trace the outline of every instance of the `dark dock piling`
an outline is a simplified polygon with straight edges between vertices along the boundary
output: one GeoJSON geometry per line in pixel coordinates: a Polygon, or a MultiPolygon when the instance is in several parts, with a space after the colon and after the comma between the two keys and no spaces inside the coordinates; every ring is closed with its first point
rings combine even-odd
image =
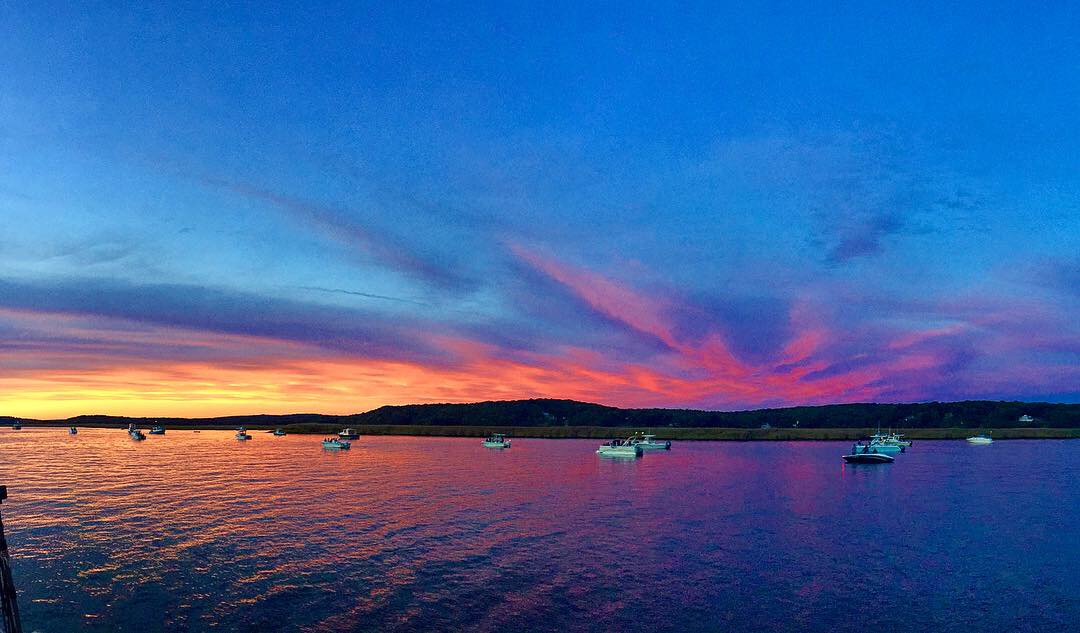
{"type": "MultiPolygon", "coordinates": [[[[10,566],[10,559],[3,527],[2,516],[0,516],[0,633],[22,633],[16,598],[16,593],[10,566]]],[[[7,486],[0,486],[0,505],[7,497],[7,486]]]]}

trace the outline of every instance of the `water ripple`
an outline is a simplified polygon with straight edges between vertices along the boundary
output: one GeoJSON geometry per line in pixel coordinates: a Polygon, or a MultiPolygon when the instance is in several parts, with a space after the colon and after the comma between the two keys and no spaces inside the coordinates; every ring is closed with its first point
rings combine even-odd
{"type": "Polygon", "coordinates": [[[132,443],[122,431],[83,429],[76,437],[54,429],[0,430],[0,479],[12,492],[3,509],[27,631],[500,631],[891,630],[1052,630],[1080,620],[1076,529],[1080,504],[1080,442],[1001,442],[986,448],[951,442],[923,442],[891,466],[862,468],[840,465],[843,443],[681,443],[671,452],[629,461],[597,459],[591,441],[517,439],[512,451],[485,451],[472,439],[365,437],[349,452],[322,451],[315,437],[255,435],[253,442],[235,442],[231,432],[176,432],[132,443]]]}

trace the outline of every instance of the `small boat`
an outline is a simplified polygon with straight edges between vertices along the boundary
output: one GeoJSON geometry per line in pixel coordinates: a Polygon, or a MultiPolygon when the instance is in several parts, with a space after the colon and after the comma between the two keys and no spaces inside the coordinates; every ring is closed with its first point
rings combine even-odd
{"type": "Polygon", "coordinates": [[[12,425],[12,429],[17,431],[22,429],[22,425],[19,423],[17,422],[12,425]]]}
{"type": "Polygon", "coordinates": [[[905,452],[905,446],[894,442],[891,437],[891,433],[888,435],[882,434],[879,427],[878,432],[870,437],[869,446],[877,449],[876,452],[894,455],[898,453],[905,452]]]}
{"type": "Polygon", "coordinates": [[[355,429],[351,428],[346,428],[338,433],[338,438],[345,440],[352,440],[359,439],[360,435],[355,429]]]}
{"type": "Polygon", "coordinates": [[[351,442],[336,438],[327,438],[322,441],[323,449],[346,450],[351,448],[351,442]]]}
{"type": "Polygon", "coordinates": [[[504,434],[499,434],[495,433],[488,436],[482,442],[482,446],[486,448],[510,448],[511,444],[511,440],[507,438],[504,434]]]}
{"type": "Polygon", "coordinates": [[[240,427],[235,435],[235,439],[239,441],[251,440],[252,439],[251,435],[247,433],[244,427],[240,427]]]}
{"type": "Polygon", "coordinates": [[[643,450],[640,444],[632,444],[629,438],[626,440],[613,440],[600,446],[596,452],[599,456],[614,457],[629,457],[633,458],[642,456],[643,450]]]}
{"type": "Polygon", "coordinates": [[[903,435],[891,431],[887,434],[883,435],[879,433],[871,438],[874,439],[878,439],[882,444],[899,446],[904,447],[910,447],[913,443],[909,440],[905,440],[903,435]]]}
{"type": "Polygon", "coordinates": [[[978,435],[966,438],[966,441],[972,444],[981,445],[987,445],[993,443],[993,440],[989,433],[983,433],[978,435]]]}
{"type": "Polygon", "coordinates": [[[842,457],[847,463],[894,463],[894,457],[879,451],[881,447],[870,444],[865,444],[855,443],[852,448],[852,453],[842,457]]]}
{"type": "Polygon", "coordinates": [[[273,431],[272,435],[276,436],[277,437],[282,437],[286,435],[286,433],[283,429],[279,428],[278,428],[273,431]]]}
{"type": "Polygon", "coordinates": [[[166,431],[165,427],[161,425],[155,425],[150,429],[149,434],[158,435],[164,435],[166,431]]]}
{"type": "Polygon", "coordinates": [[[69,434],[74,435],[78,433],[77,427],[73,426],[69,428],[69,434]]]}
{"type": "Polygon", "coordinates": [[[651,434],[642,434],[640,433],[630,438],[630,442],[641,447],[644,451],[657,450],[670,450],[671,446],[671,441],[655,441],[656,436],[651,434]]]}
{"type": "Polygon", "coordinates": [[[139,441],[146,439],[146,436],[136,427],[134,423],[130,423],[127,431],[131,439],[139,441]]]}

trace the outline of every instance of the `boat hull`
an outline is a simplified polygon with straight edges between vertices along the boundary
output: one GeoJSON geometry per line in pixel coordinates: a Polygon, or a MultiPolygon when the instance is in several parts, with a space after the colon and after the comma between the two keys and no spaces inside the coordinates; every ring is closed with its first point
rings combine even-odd
{"type": "Polygon", "coordinates": [[[484,441],[486,442],[482,442],[483,447],[488,448],[496,448],[501,449],[506,448],[510,448],[510,442],[488,442],[484,441]]]}
{"type": "Polygon", "coordinates": [[[341,443],[323,442],[323,448],[329,450],[349,450],[351,446],[347,443],[341,443]]]}
{"type": "Polygon", "coordinates": [[[972,444],[981,445],[985,445],[992,444],[993,440],[989,438],[972,437],[967,439],[966,441],[972,444]]]}
{"type": "Polygon", "coordinates": [[[861,453],[857,454],[844,455],[843,458],[846,462],[851,463],[870,464],[893,463],[894,459],[892,456],[880,453],[861,453]]]}
{"type": "Polygon", "coordinates": [[[671,446],[670,442],[659,443],[657,442],[653,442],[651,443],[642,443],[636,444],[644,451],[670,450],[671,446]]]}
{"type": "Polygon", "coordinates": [[[601,456],[608,457],[620,457],[631,458],[640,457],[644,451],[638,446],[629,447],[621,446],[613,447],[603,446],[597,449],[596,453],[601,456]]]}

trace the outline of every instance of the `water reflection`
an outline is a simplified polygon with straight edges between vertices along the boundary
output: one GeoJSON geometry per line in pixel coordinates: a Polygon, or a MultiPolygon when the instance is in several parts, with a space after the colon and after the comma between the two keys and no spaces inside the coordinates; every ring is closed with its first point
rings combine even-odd
{"type": "Polygon", "coordinates": [[[906,632],[978,623],[987,628],[1048,628],[1078,619],[1075,533],[1080,442],[1003,442],[975,455],[961,442],[923,442],[892,465],[858,468],[839,462],[845,443],[686,443],[634,460],[598,459],[593,441],[516,439],[509,451],[484,450],[474,439],[363,437],[348,451],[322,451],[319,437],[254,433],[250,442],[237,442],[231,432],[174,432],[133,443],[122,430],[0,430],[0,477],[13,492],[5,510],[27,631],[174,631],[599,630],[860,630],[868,626],[906,632]]]}

